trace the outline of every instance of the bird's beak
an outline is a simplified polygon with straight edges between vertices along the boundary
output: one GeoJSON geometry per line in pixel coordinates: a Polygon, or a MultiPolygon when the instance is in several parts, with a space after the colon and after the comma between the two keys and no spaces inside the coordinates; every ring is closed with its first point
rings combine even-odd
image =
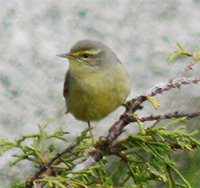
{"type": "Polygon", "coordinates": [[[63,58],[67,58],[71,56],[69,53],[64,53],[66,54],[59,54],[55,56],[57,56],[63,58]]]}

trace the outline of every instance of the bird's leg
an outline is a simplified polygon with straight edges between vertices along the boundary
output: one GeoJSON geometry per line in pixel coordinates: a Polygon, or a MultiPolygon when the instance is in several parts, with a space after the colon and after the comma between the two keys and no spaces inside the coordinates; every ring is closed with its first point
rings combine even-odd
{"type": "Polygon", "coordinates": [[[92,129],[90,123],[90,121],[86,122],[88,123],[88,126],[90,134],[92,140],[93,146],[95,142],[94,143],[94,138],[92,133],[92,129]]]}

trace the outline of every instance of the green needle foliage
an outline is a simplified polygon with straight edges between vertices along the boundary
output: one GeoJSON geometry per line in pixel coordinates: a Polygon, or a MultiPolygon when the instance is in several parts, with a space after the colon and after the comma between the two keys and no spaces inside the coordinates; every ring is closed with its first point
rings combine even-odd
{"type": "Polygon", "coordinates": [[[196,141],[193,137],[197,132],[187,133],[185,126],[181,126],[172,131],[170,131],[167,129],[186,118],[177,118],[174,122],[174,120],[164,126],[156,128],[153,126],[143,130],[142,134],[140,133],[136,136],[130,136],[125,140],[123,145],[128,149],[124,152],[128,158],[127,166],[129,171],[128,173],[139,187],[149,187],[151,181],[161,181],[166,184],[170,187],[190,187],[189,183],[185,179],[178,171],[175,167],[174,161],[170,158],[178,148],[186,152],[191,151],[195,146],[195,148],[200,146],[200,143],[196,141]],[[182,185],[179,184],[173,179],[174,173],[180,178],[178,182],[182,182],[182,185]],[[134,148],[139,147],[136,149],[134,148]]]}
{"type": "MultiPolygon", "coordinates": [[[[169,123],[160,127],[155,127],[162,122],[161,119],[148,128],[144,128],[136,135],[130,135],[129,137],[118,142],[123,146],[123,150],[119,154],[122,156],[115,159],[112,171],[106,168],[110,165],[106,162],[109,156],[105,156],[98,162],[94,165],[80,171],[73,171],[72,168],[75,161],[80,160],[86,157],[95,150],[94,148],[90,151],[86,151],[92,147],[91,141],[87,135],[88,130],[83,131],[80,136],[77,137],[77,142],[74,148],[57,159],[49,168],[49,172],[44,171],[43,175],[33,181],[33,187],[39,187],[39,185],[45,187],[57,187],[59,188],[70,187],[131,187],[150,187],[160,182],[169,187],[191,187],[187,181],[176,168],[174,161],[171,158],[178,148],[189,153],[192,149],[200,147],[200,143],[193,138],[197,131],[188,134],[184,125],[180,126],[171,130],[176,124],[185,120],[185,118],[177,118],[177,119],[169,121],[169,123]],[[175,173],[178,178],[174,179],[175,173]]],[[[56,129],[53,134],[49,134],[44,130],[48,124],[47,122],[43,125],[38,125],[39,133],[26,136],[12,142],[4,139],[0,141],[0,153],[2,154],[6,151],[16,147],[22,151],[14,155],[15,160],[10,165],[16,165],[19,161],[27,160],[34,164],[37,172],[43,165],[56,155],[55,149],[55,139],[60,139],[67,145],[66,133],[60,129],[56,129]],[[27,139],[29,142],[25,143],[27,139]]],[[[24,187],[25,182],[14,182],[13,187],[24,187]]]]}
{"type": "Polygon", "coordinates": [[[13,148],[17,148],[21,150],[21,151],[17,153],[22,153],[20,154],[16,154],[12,156],[16,158],[11,164],[11,166],[16,164],[18,162],[25,159],[34,163],[40,166],[42,165],[52,157],[55,155],[54,146],[54,139],[58,139],[66,142],[67,141],[65,137],[64,136],[69,133],[67,133],[63,131],[60,129],[56,129],[53,134],[47,134],[44,130],[48,124],[48,122],[47,122],[43,125],[38,125],[39,131],[39,133],[25,136],[23,136],[13,142],[11,142],[6,139],[4,139],[0,140],[0,155],[1,155],[6,151],[13,148]],[[27,141],[32,144],[27,145],[26,142],[27,141]],[[49,140],[51,141],[49,144],[49,140]]]}

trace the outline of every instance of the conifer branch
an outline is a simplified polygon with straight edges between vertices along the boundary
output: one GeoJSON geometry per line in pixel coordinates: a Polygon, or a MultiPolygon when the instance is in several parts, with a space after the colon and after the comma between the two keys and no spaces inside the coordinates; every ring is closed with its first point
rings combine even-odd
{"type": "Polygon", "coordinates": [[[184,186],[190,188],[189,184],[174,166],[171,155],[175,150],[191,151],[192,149],[200,147],[200,143],[193,138],[197,131],[188,134],[184,126],[180,126],[172,131],[168,129],[169,127],[186,120],[200,116],[200,111],[185,113],[181,113],[178,111],[161,115],[151,115],[144,117],[140,117],[135,114],[137,110],[142,108],[142,104],[147,100],[158,107],[153,97],[164,92],[175,88],[179,88],[183,85],[200,82],[200,76],[186,77],[187,73],[200,59],[200,52],[191,53],[186,50],[178,43],[177,44],[180,49],[169,57],[170,61],[180,55],[186,55],[193,58],[191,62],[182,71],[179,77],[157,85],[144,94],[132,99],[125,104],[126,110],[110,128],[107,136],[101,137],[93,146],[87,136],[88,130],[83,131],[80,136],[76,138],[76,143],[69,146],[61,153],[55,155],[53,143],[47,144],[47,140],[56,138],[67,144],[67,140],[64,136],[69,132],[65,132],[60,129],[56,129],[53,134],[49,134],[44,130],[48,123],[39,126],[39,134],[34,134],[22,137],[14,142],[10,142],[6,139],[0,140],[0,154],[12,148],[16,148],[21,149],[22,154],[12,155],[18,159],[13,162],[13,165],[20,161],[25,159],[31,161],[40,168],[35,174],[26,181],[26,188],[47,186],[52,187],[87,187],[87,185],[94,185],[99,184],[103,187],[108,187],[110,182],[111,176],[107,179],[106,171],[97,162],[104,160],[104,156],[114,155],[119,157],[120,161],[127,169],[127,173],[126,177],[122,178],[120,185],[122,186],[132,178],[136,186],[140,187],[149,186],[149,181],[159,181],[167,183],[170,187],[178,185],[173,176],[174,172],[179,178],[184,186]],[[122,133],[127,125],[134,122],[138,125],[139,131],[121,140],[117,140],[122,133]],[[143,128],[143,123],[147,121],[155,121],[147,128],[143,128]],[[29,146],[25,145],[24,141],[31,138],[34,142],[29,146]],[[166,119],[170,119],[170,123],[160,126],[156,126],[166,119]],[[94,148],[86,152],[92,146],[94,148]]]}

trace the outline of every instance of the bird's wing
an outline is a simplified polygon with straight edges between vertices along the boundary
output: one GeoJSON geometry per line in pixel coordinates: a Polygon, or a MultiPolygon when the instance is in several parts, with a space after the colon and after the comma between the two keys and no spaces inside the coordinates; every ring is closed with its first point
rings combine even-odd
{"type": "Polygon", "coordinates": [[[68,70],[66,74],[65,79],[63,91],[63,95],[65,98],[66,100],[69,93],[69,85],[71,77],[70,72],[70,70],[68,70]]]}

